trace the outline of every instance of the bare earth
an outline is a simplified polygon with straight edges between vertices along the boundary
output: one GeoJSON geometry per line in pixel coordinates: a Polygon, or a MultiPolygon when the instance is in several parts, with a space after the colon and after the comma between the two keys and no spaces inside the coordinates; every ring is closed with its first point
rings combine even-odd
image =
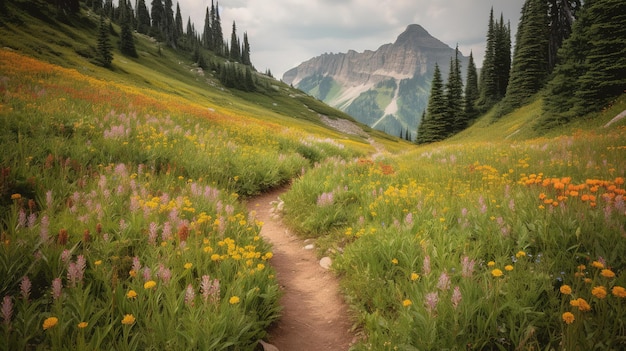
{"type": "MultiPolygon", "coordinates": [[[[284,293],[280,301],[283,308],[280,320],[269,330],[270,336],[268,342],[281,351],[321,351],[325,350],[340,351],[348,350],[355,336],[350,332],[351,324],[348,315],[348,309],[339,291],[339,285],[332,273],[322,268],[313,250],[305,250],[303,241],[290,233],[280,220],[271,218],[272,203],[287,189],[279,189],[248,200],[248,211],[256,211],[256,218],[264,223],[261,233],[262,237],[273,245],[273,256],[271,264],[277,272],[276,277],[284,293]]],[[[265,346],[266,351],[272,347],[265,346]]]]}

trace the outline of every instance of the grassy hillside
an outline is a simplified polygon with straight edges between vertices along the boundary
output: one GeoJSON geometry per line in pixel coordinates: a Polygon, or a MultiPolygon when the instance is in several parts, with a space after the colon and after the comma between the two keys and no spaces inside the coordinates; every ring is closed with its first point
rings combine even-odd
{"type": "Polygon", "coordinates": [[[488,350],[553,349],[562,350],[623,349],[626,342],[625,238],[626,120],[603,126],[626,107],[624,96],[603,112],[539,135],[534,126],[541,112],[541,99],[495,121],[490,114],[481,117],[467,130],[445,142],[419,147],[365,128],[372,140],[325,127],[317,115],[352,120],[347,116],[279,82],[259,75],[260,91],[251,94],[222,88],[210,72],[199,74],[186,55],[161,47],[146,37],[137,37],[138,59],[125,58],[116,51],[112,71],[93,64],[96,18],[87,12],[73,19],[49,17],[51,10],[29,11],[28,2],[9,2],[11,11],[0,16],[0,173],[0,281],[2,349],[166,349],[253,350],[279,314],[279,289],[271,266],[272,250],[258,235],[261,225],[239,200],[290,181],[292,190],[285,195],[284,217],[301,235],[316,238],[320,255],[332,255],[362,337],[355,350],[467,349],[488,350]],[[370,158],[377,149],[372,144],[390,151],[370,158]]]}

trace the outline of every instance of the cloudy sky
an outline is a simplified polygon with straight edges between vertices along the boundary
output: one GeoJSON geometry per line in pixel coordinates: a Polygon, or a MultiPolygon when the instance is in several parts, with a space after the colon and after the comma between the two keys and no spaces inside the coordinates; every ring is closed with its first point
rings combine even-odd
{"type": "MultiPolygon", "coordinates": [[[[430,34],[452,47],[458,43],[461,52],[467,56],[472,49],[478,68],[482,65],[485,47],[485,40],[490,8],[494,8],[494,14],[498,19],[502,12],[505,22],[510,20],[513,41],[524,0],[218,0],[224,39],[230,40],[233,20],[236,22],[238,37],[243,38],[243,31],[247,32],[251,49],[251,61],[260,72],[270,69],[275,78],[281,79],[284,72],[313,57],[326,53],[346,52],[351,49],[356,51],[375,50],[383,44],[394,42],[397,37],[411,23],[422,25],[430,34]]],[[[202,30],[206,8],[211,5],[211,0],[178,0],[185,25],[189,15],[197,30],[202,30]]]]}

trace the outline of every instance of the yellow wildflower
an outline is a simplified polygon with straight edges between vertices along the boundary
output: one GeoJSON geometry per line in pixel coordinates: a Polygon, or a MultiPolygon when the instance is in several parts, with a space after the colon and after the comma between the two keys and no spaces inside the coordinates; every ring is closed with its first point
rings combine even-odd
{"type": "Polygon", "coordinates": [[[211,260],[214,261],[219,261],[220,259],[220,255],[218,254],[212,254],[211,256],[211,260]]]}
{"type": "Polygon", "coordinates": [[[394,258],[391,260],[392,264],[397,265],[398,263],[398,262],[397,258],[394,258]]]}
{"type": "Polygon", "coordinates": [[[133,290],[129,290],[126,295],[126,297],[130,299],[135,298],[139,295],[133,290]]]}
{"type": "Polygon", "coordinates": [[[411,272],[410,279],[412,281],[417,281],[415,280],[419,279],[419,274],[418,274],[414,272],[412,274],[411,272]]]}
{"type": "Polygon", "coordinates": [[[572,290],[570,286],[568,285],[562,285],[559,290],[563,294],[568,295],[572,293],[572,290]]]}
{"type": "Polygon", "coordinates": [[[487,264],[488,267],[492,267],[495,266],[495,262],[493,261],[489,261],[487,264]]]}
{"type": "Polygon", "coordinates": [[[597,261],[593,261],[592,264],[592,266],[599,269],[603,269],[604,267],[604,266],[601,262],[597,261]]]}
{"type": "Polygon", "coordinates": [[[88,326],[88,322],[82,322],[78,323],[77,327],[80,329],[83,329],[87,327],[88,326]]]}
{"type": "Polygon", "coordinates": [[[131,314],[126,314],[123,318],[121,322],[124,325],[131,325],[135,323],[135,317],[131,314]]]}
{"type": "Polygon", "coordinates": [[[188,262],[184,264],[184,269],[188,269],[192,268],[193,264],[188,262]]]}
{"type": "Polygon", "coordinates": [[[574,322],[575,318],[573,314],[570,312],[566,312],[562,314],[562,318],[563,320],[566,324],[570,324],[574,322]]]}
{"type": "Polygon", "coordinates": [[[493,277],[499,277],[503,275],[503,272],[501,270],[496,268],[491,271],[491,273],[493,277]]]}
{"type": "Polygon", "coordinates": [[[129,276],[134,278],[135,276],[136,278],[137,273],[136,271],[131,269],[129,272],[129,276]]]}
{"type": "Polygon", "coordinates": [[[609,269],[602,269],[600,274],[604,277],[609,278],[613,278],[615,277],[615,273],[609,269]]]}
{"type": "Polygon", "coordinates": [[[626,298],[626,290],[624,287],[618,286],[614,286],[612,289],[612,294],[617,297],[622,298],[626,298]]]}
{"type": "Polygon", "coordinates": [[[511,271],[515,268],[511,265],[507,265],[503,268],[507,271],[511,271]]]}
{"type": "Polygon", "coordinates": [[[233,296],[229,298],[229,302],[231,305],[238,304],[240,302],[240,298],[237,296],[233,296]]]}
{"type": "Polygon", "coordinates": [[[11,195],[11,200],[19,200],[21,198],[21,194],[17,193],[15,193],[11,195]]]}
{"type": "Polygon", "coordinates": [[[527,256],[526,255],[526,253],[525,252],[520,250],[520,251],[517,252],[515,256],[517,257],[515,258],[519,258],[527,256]]]}
{"type": "Polygon", "coordinates": [[[404,300],[403,300],[402,304],[404,307],[408,307],[408,306],[412,305],[412,301],[410,299],[406,299],[404,300]]]}
{"type": "Polygon", "coordinates": [[[592,295],[593,295],[599,299],[602,299],[606,297],[607,293],[607,291],[605,287],[603,286],[597,286],[592,289],[592,295]]]}
{"type": "Polygon", "coordinates": [[[98,266],[102,264],[102,260],[97,260],[94,262],[95,266],[98,266]]]}
{"type": "Polygon", "coordinates": [[[55,326],[58,322],[58,318],[54,317],[50,317],[46,319],[45,319],[42,326],[44,331],[55,326]]]}
{"type": "Polygon", "coordinates": [[[157,283],[155,281],[151,280],[144,283],[144,289],[151,289],[155,287],[156,287],[157,283]]]}

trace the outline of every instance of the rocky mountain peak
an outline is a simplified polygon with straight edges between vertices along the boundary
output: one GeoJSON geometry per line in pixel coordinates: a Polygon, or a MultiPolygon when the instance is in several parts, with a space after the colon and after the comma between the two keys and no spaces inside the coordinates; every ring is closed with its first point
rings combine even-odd
{"type": "Polygon", "coordinates": [[[394,43],[395,46],[402,46],[410,48],[421,48],[444,49],[449,49],[449,46],[437,39],[430,35],[421,25],[417,24],[411,24],[407,26],[405,31],[399,35],[394,43]]]}
{"type": "MultiPolygon", "coordinates": [[[[395,42],[382,45],[376,51],[366,50],[360,53],[350,49],[346,53],[324,54],[310,59],[284,73],[282,78],[285,83],[293,85],[327,103],[346,112],[361,122],[394,135],[398,135],[409,130],[412,134],[416,129],[421,115],[426,107],[430,91],[430,85],[435,64],[439,64],[444,80],[447,75],[450,61],[455,56],[455,50],[431,35],[419,24],[410,24],[397,38],[395,42]]],[[[463,71],[467,66],[467,58],[460,55],[461,65],[463,71]]]]}

